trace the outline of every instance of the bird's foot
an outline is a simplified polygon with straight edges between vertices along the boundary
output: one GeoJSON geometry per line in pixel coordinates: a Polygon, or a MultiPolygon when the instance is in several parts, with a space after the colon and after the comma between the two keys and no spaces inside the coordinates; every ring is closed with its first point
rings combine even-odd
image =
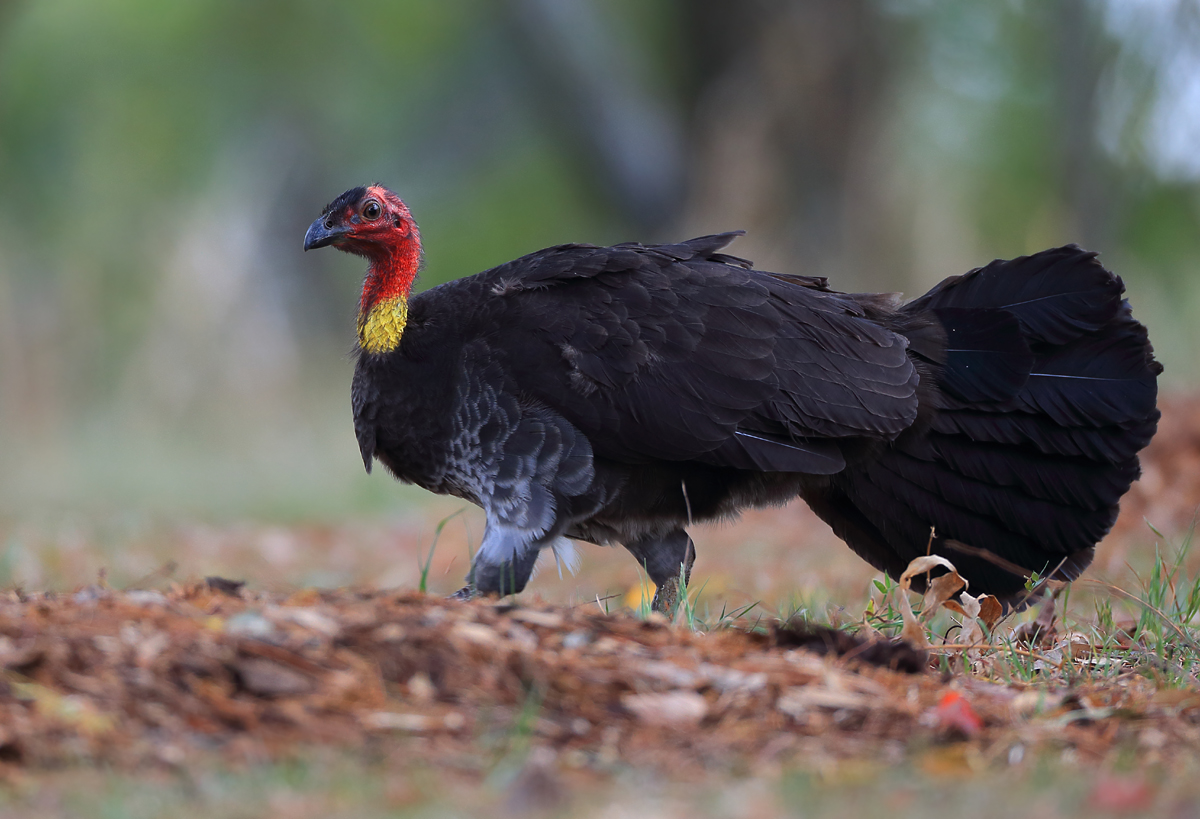
{"type": "Polygon", "coordinates": [[[651,604],[651,610],[665,615],[669,619],[673,619],[679,602],[679,581],[675,578],[670,578],[657,586],[655,594],[651,604]]]}
{"type": "Polygon", "coordinates": [[[467,585],[453,594],[448,596],[447,599],[454,600],[467,601],[475,598],[476,594],[472,586],[467,585]]]}

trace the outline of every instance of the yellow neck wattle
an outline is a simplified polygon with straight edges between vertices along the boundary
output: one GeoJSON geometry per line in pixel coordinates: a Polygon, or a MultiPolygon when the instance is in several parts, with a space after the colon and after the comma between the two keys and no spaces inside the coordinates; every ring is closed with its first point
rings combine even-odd
{"type": "Polygon", "coordinates": [[[358,321],[358,333],[360,345],[364,351],[374,354],[386,353],[395,350],[399,345],[408,318],[408,302],[405,296],[399,295],[379,300],[364,314],[360,313],[358,321]]]}

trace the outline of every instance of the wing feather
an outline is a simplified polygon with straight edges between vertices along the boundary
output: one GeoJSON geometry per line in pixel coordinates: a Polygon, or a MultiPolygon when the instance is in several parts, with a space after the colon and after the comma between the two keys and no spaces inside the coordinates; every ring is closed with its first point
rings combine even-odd
{"type": "Polygon", "coordinates": [[[716,254],[737,234],[723,234],[670,246],[598,248],[577,245],[552,248],[481,275],[481,281],[504,280],[508,285],[496,297],[496,326],[487,339],[527,394],[557,409],[590,440],[599,456],[631,462],[698,459],[721,467],[828,474],[843,463],[836,444],[816,441],[867,436],[893,439],[916,419],[918,376],[908,356],[904,338],[871,320],[853,297],[829,291],[821,280],[759,273],[744,262],[716,254]]]}

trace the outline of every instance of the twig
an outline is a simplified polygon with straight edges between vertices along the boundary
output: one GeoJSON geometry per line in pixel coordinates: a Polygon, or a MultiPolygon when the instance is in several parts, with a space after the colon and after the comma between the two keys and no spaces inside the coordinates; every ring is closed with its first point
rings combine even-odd
{"type": "Polygon", "coordinates": [[[584,606],[589,606],[594,602],[603,612],[603,607],[601,604],[606,601],[623,597],[619,592],[601,597],[601,596],[597,594],[594,600],[588,601],[585,603],[580,603],[569,606],[567,608],[572,610],[584,606]]]}
{"type": "Polygon", "coordinates": [[[961,651],[981,649],[988,649],[996,651],[1007,651],[1025,656],[1034,659],[1038,659],[1052,664],[1056,669],[1061,670],[1063,664],[1066,660],[1065,658],[1057,660],[1041,653],[1004,645],[998,645],[990,643],[981,643],[977,644],[945,644],[932,646],[928,649],[932,653],[937,653],[941,650],[947,650],[956,652],[961,651]]]}
{"type": "Polygon", "coordinates": [[[1025,578],[1032,577],[1032,571],[1001,557],[988,549],[977,547],[952,539],[946,539],[942,545],[947,549],[985,560],[1014,575],[1025,578]]]}
{"type": "Polygon", "coordinates": [[[127,586],[126,589],[137,589],[151,582],[172,576],[178,570],[178,563],[174,560],[168,560],[165,564],[143,576],[127,586]]]}
{"type": "MultiPolygon", "coordinates": [[[[1036,596],[1039,596],[1055,577],[1054,577],[1069,558],[1065,555],[1058,565],[1038,582],[1032,589],[1028,589],[1025,594],[1018,603],[1010,607],[1009,611],[997,622],[997,626],[1005,621],[1019,610],[1023,608],[1026,603],[1036,596]]],[[[1061,586],[1053,591],[1051,600],[1056,600],[1063,587],[1061,586]]]]}

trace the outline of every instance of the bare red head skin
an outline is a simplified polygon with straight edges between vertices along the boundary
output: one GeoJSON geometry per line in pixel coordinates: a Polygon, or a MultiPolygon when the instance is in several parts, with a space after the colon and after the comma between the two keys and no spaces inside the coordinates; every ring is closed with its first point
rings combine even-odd
{"type": "Polygon", "coordinates": [[[367,315],[375,305],[386,299],[409,296],[420,265],[421,247],[417,225],[405,203],[394,193],[380,184],[349,189],[327,206],[320,217],[312,223],[305,235],[304,250],[333,245],[336,249],[366,257],[369,263],[360,302],[360,315],[367,315]]]}

